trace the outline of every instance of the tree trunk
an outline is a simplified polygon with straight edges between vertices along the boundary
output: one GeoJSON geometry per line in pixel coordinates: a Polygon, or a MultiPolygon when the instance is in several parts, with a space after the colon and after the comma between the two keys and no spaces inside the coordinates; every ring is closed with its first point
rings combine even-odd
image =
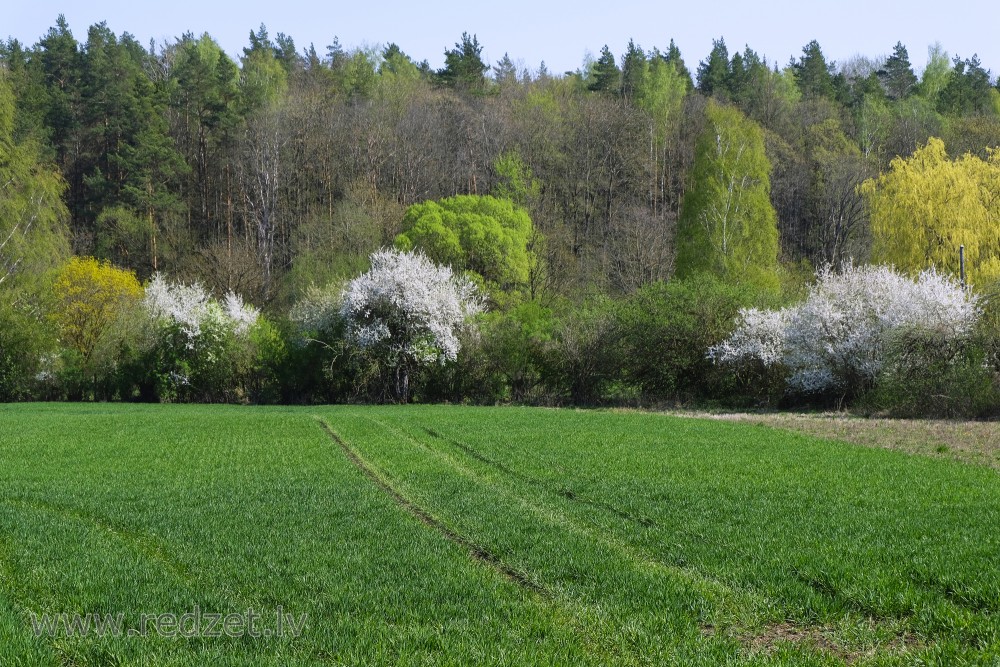
{"type": "Polygon", "coordinates": [[[397,400],[401,403],[406,405],[409,401],[409,370],[408,365],[404,363],[397,366],[396,373],[396,388],[397,400]]]}

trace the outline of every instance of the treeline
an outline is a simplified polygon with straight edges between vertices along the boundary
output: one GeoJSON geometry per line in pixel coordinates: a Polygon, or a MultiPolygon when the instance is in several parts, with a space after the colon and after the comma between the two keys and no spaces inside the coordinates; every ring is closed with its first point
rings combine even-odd
{"type": "MultiPolygon", "coordinates": [[[[707,359],[706,351],[730,334],[741,306],[779,306],[800,295],[817,267],[891,259],[905,271],[946,264],[962,239],[950,238],[939,210],[926,253],[903,251],[924,241],[903,229],[916,208],[893,207],[900,193],[929,191],[903,169],[908,164],[940,167],[926,182],[959,183],[947,170],[959,164],[968,192],[991,192],[1000,163],[990,150],[1000,144],[1000,92],[978,58],[953,58],[935,45],[919,77],[902,43],[889,56],[830,63],[815,40],[785,67],[767,62],[750,47],[731,53],[721,38],[702,61],[686,61],[672,39],[662,50],[630,43],[624,55],[605,49],[575,72],[519,69],[509,56],[489,64],[476,37],[463,33],[438,71],[411,59],[396,45],[367,49],[298,47],[290,36],[256,30],[236,62],[207,34],[146,46],[99,23],[80,42],[62,17],[33,47],[10,40],[0,46],[0,291],[0,313],[10,325],[0,339],[0,392],[4,373],[21,378],[6,398],[32,396],[31,382],[50,371],[24,366],[18,346],[42,338],[53,311],[64,324],[76,316],[28,295],[31,281],[64,272],[67,256],[95,257],[135,273],[141,283],[163,273],[178,285],[200,283],[205,303],[233,292],[258,306],[269,321],[266,363],[245,346],[238,392],[218,377],[206,382],[206,393],[151,390],[198,363],[184,357],[130,363],[133,369],[160,366],[157,377],[122,384],[120,350],[101,362],[106,384],[97,383],[88,342],[76,346],[86,363],[71,389],[53,390],[52,397],[218,400],[336,400],[373,394],[329,347],[298,350],[288,312],[314,286],[336,284],[363,272],[378,247],[415,245],[443,263],[460,250],[442,248],[434,227],[410,233],[421,204],[461,195],[494,196],[527,213],[531,222],[519,236],[518,262],[490,277],[470,259],[466,269],[486,277],[491,310],[456,365],[424,375],[413,393],[418,399],[570,401],[714,399],[767,400],[707,359]]],[[[993,204],[963,194],[968,220],[969,233],[1000,223],[993,204]]],[[[980,239],[971,248],[985,259],[1000,255],[996,242],[980,239]]],[[[956,201],[947,184],[921,202],[956,201]]]]}
{"type": "Polygon", "coordinates": [[[721,39],[702,62],[687,64],[675,44],[648,51],[633,43],[619,58],[606,49],[575,73],[518,70],[508,56],[495,64],[485,63],[477,39],[463,34],[438,72],[411,60],[394,44],[381,49],[298,49],[290,36],[271,37],[261,26],[236,63],[208,36],[185,35],[172,44],[144,47],[126,33],[118,37],[104,24],[94,25],[80,42],[62,18],[32,48],[9,40],[0,51],[0,62],[15,99],[15,141],[33,140],[63,175],[73,252],[106,258],[147,278],[157,269],[183,279],[200,279],[214,291],[237,290],[258,304],[289,303],[304,285],[361,268],[369,252],[392,241],[408,205],[461,193],[486,194],[497,191],[499,158],[514,155],[538,183],[525,202],[537,229],[545,235],[550,289],[576,295],[588,289],[624,294],[671,274],[674,228],[691,175],[696,138],[705,124],[705,102],[711,97],[736,107],[763,129],[783,260],[818,263],[866,259],[868,219],[856,186],[933,137],[941,137],[952,156],[1000,144],[999,93],[978,59],[952,59],[935,47],[919,81],[905,47],[898,43],[889,58],[828,63],[816,41],[807,44],[799,58],[780,70],[749,48],[731,55],[721,39]]]}

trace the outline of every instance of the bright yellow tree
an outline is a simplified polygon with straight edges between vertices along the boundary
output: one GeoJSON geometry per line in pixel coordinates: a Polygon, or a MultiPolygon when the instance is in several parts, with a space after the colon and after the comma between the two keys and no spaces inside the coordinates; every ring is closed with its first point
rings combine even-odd
{"type": "Polygon", "coordinates": [[[85,360],[89,359],[103,338],[119,318],[133,311],[142,298],[143,289],[133,271],[120,269],[91,257],[78,257],[74,256],[56,273],[52,290],[54,302],[49,316],[58,328],[60,339],[65,347],[76,350],[85,360]]]}
{"type": "Polygon", "coordinates": [[[987,160],[968,154],[955,159],[948,158],[943,140],[933,138],[907,158],[898,157],[892,161],[889,171],[865,182],[861,187],[869,206],[873,238],[872,261],[893,265],[903,271],[914,273],[932,266],[957,276],[959,272],[959,246],[965,244],[968,281],[980,287],[1000,280],[1000,151],[991,151],[987,160]]]}

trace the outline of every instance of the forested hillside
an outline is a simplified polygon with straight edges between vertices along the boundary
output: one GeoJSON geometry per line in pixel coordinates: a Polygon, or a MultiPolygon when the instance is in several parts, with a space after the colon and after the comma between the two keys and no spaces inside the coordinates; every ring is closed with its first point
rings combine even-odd
{"type": "MultiPolygon", "coordinates": [[[[696,295],[707,288],[721,301],[718,328],[680,323],[698,337],[687,354],[701,364],[741,305],[781,305],[822,266],[886,262],[908,273],[932,266],[957,273],[957,245],[967,245],[971,280],[982,288],[1000,276],[1000,139],[1000,91],[983,63],[933,46],[917,59],[899,42],[885,55],[832,63],[813,40],[787,65],[764,61],[751,46],[731,52],[721,38],[709,54],[682,54],[673,40],[661,45],[630,44],[623,55],[603,50],[574,73],[515,66],[516,53],[490,64],[475,35],[461,34],[438,71],[408,57],[400,44],[367,49],[299,45],[260,26],[235,61],[207,34],[146,46],[99,23],[78,38],[62,18],[32,46],[9,40],[0,47],[0,177],[0,289],[21,289],[74,256],[94,256],[147,281],[159,272],[180,283],[199,283],[217,299],[232,291],[280,324],[311,287],[345,281],[367,269],[371,252],[388,246],[423,249],[434,260],[477,274],[493,312],[510,315],[487,332],[510,326],[540,345],[559,341],[565,317],[586,319],[555,394],[569,400],[592,400],[621,385],[612,372],[587,370],[586,342],[599,339],[607,318],[591,315],[608,298],[649,314],[643,299],[663,299],[662,289],[692,307],[711,301],[696,295]],[[457,215],[508,216],[503,256],[483,262],[492,237],[482,231],[474,248],[466,226],[445,244],[448,215],[427,206],[458,195],[492,196],[513,206],[509,214],[482,200],[456,200],[457,215]]],[[[500,398],[531,396],[539,371],[492,370],[503,377],[500,398]]],[[[657,396],[689,395],[689,368],[658,384],[657,396]]],[[[34,318],[20,297],[7,299],[10,318],[34,318]]],[[[634,372],[626,384],[650,390],[634,372]]],[[[439,395],[468,393],[449,385],[439,395]]],[[[515,343],[506,358],[526,347],[515,343]]]]}

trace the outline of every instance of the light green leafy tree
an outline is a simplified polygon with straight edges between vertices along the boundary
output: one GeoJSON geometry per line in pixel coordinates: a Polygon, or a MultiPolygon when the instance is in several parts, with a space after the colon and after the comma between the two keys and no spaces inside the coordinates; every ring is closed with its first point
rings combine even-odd
{"type": "Polygon", "coordinates": [[[20,276],[37,276],[58,263],[68,254],[67,211],[61,199],[66,184],[56,169],[40,162],[38,147],[31,141],[15,142],[14,135],[15,104],[12,89],[0,72],[0,286],[20,276]]]}
{"type": "Polygon", "coordinates": [[[1000,235],[1000,153],[993,151],[987,161],[970,154],[953,159],[949,158],[943,140],[932,138],[908,158],[898,157],[892,161],[889,171],[864,183],[862,189],[870,209],[873,239],[872,260],[915,274],[932,267],[957,276],[959,268],[959,246],[964,244],[970,282],[981,287],[1000,280],[1000,250],[996,242],[1000,235]]]}
{"type": "Polygon", "coordinates": [[[936,43],[928,48],[928,61],[923,71],[919,85],[919,94],[936,105],[941,93],[947,85],[952,73],[951,63],[948,52],[943,49],[940,43],[936,43]]]}
{"type": "Polygon", "coordinates": [[[763,288],[777,288],[778,250],[777,216],[770,200],[770,163],[765,153],[763,130],[736,109],[711,102],[706,109],[707,125],[697,140],[691,187],[685,196],[677,233],[677,273],[680,278],[703,272],[712,273],[731,283],[751,283],[763,288]]]}
{"type": "Polygon", "coordinates": [[[429,201],[409,206],[402,222],[403,233],[396,238],[396,246],[405,251],[420,249],[431,259],[437,263],[450,266],[457,271],[471,271],[477,273],[486,281],[505,288],[514,288],[528,283],[536,258],[530,247],[533,235],[533,226],[527,211],[510,201],[490,196],[460,195],[436,201],[429,201]]]}

